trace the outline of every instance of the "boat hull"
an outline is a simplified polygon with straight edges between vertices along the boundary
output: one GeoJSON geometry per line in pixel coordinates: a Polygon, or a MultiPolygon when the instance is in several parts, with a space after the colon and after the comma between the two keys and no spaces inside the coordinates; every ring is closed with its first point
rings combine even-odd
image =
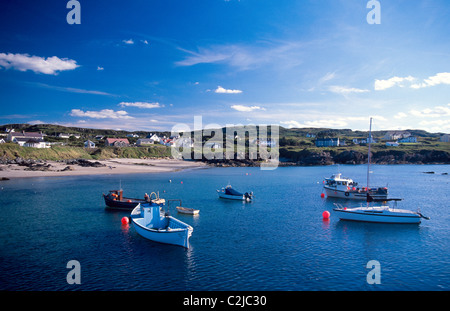
{"type": "Polygon", "coordinates": [[[192,215],[197,215],[199,214],[199,210],[194,209],[190,208],[185,208],[177,206],[176,208],[179,213],[187,214],[192,215]]]}
{"type": "MultiPolygon", "coordinates": [[[[354,191],[352,190],[348,191],[344,191],[336,189],[325,187],[324,188],[325,192],[327,196],[328,197],[332,197],[345,199],[360,200],[366,200],[367,198],[367,192],[365,191],[354,191]]],[[[387,190],[386,193],[377,193],[369,192],[370,196],[374,199],[387,199],[388,195],[387,190]]]]}
{"type": "Polygon", "coordinates": [[[133,210],[138,204],[143,203],[147,203],[145,202],[147,201],[138,199],[130,198],[124,198],[121,200],[115,200],[109,195],[103,195],[104,197],[105,203],[108,208],[118,209],[127,210],[133,210]],[[132,202],[127,202],[130,201],[132,202]]]}
{"type": "Polygon", "coordinates": [[[246,199],[244,195],[238,195],[240,196],[234,195],[230,195],[223,193],[219,192],[219,194],[218,192],[219,198],[232,200],[236,200],[245,201],[246,199]]]}
{"type": "Polygon", "coordinates": [[[355,221],[364,222],[383,223],[400,224],[419,224],[421,221],[421,216],[418,214],[411,211],[386,208],[353,208],[351,209],[335,208],[334,211],[341,220],[355,221]]]}
{"type": "Polygon", "coordinates": [[[193,232],[193,228],[185,223],[177,219],[170,216],[166,216],[164,217],[167,224],[166,226],[157,228],[150,228],[149,225],[145,225],[145,218],[139,216],[139,212],[140,206],[138,206],[131,212],[131,218],[133,226],[138,234],[144,238],[153,241],[161,243],[175,245],[184,247],[189,249],[189,239],[193,232]]]}

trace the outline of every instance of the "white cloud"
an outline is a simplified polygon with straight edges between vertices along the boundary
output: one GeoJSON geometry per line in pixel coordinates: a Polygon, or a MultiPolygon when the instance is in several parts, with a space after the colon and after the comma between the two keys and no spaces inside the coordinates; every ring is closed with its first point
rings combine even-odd
{"type": "Polygon", "coordinates": [[[408,116],[407,114],[403,112],[401,112],[397,113],[394,117],[396,119],[400,119],[404,118],[408,116]]]}
{"type": "Polygon", "coordinates": [[[79,109],[72,109],[70,115],[76,117],[85,117],[99,119],[133,119],[133,117],[129,116],[127,112],[122,110],[118,111],[115,111],[111,109],[105,109],[98,111],[83,111],[79,109]]]}
{"type": "Polygon", "coordinates": [[[243,112],[250,112],[256,110],[265,110],[267,109],[257,106],[252,106],[236,105],[232,105],[231,108],[238,111],[243,112]]]}
{"type": "Polygon", "coordinates": [[[164,105],[160,105],[158,102],[154,103],[140,102],[132,102],[134,103],[128,102],[122,102],[118,104],[118,105],[122,107],[135,107],[149,109],[156,108],[160,108],[164,107],[164,105]]]}
{"type": "Polygon", "coordinates": [[[27,124],[34,125],[40,124],[44,124],[46,123],[40,120],[33,120],[28,122],[27,123],[27,124]]]}
{"type": "Polygon", "coordinates": [[[134,44],[134,43],[133,39],[128,39],[130,40],[122,40],[123,43],[130,45],[134,44]]]}
{"type": "Polygon", "coordinates": [[[339,86],[332,86],[328,89],[332,92],[340,94],[359,93],[363,93],[368,92],[370,91],[366,89],[350,88],[339,86]]]}
{"type": "Polygon", "coordinates": [[[431,76],[427,79],[425,79],[423,83],[419,83],[411,85],[411,88],[417,89],[442,84],[449,84],[450,86],[450,73],[448,72],[444,72],[443,73],[439,73],[435,74],[437,75],[431,76]]]}
{"type": "Polygon", "coordinates": [[[374,89],[377,90],[383,90],[396,86],[404,87],[404,81],[411,82],[415,80],[415,78],[411,76],[405,77],[398,77],[396,76],[386,80],[380,80],[376,79],[374,85],[374,89]]]}
{"type": "Polygon", "coordinates": [[[56,74],[60,71],[73,70],[79,66],[75,60],[64,58],[61,59],[56,56],[48,57],[48,58],[36,56],[31,56],[27,54],[0,53],[0,68],[2,67],[6,69],[13,68],[20,71],[25,71],[30,70],[36,73],[51,74],[56,74]]]}
{"type": "Polygon", "coordinates": [[[288,129],[289,128],[300,128],[304,126],[298,122],[294,120],[289,120],[291,121],[280,121],[280,123],[286,125],[288,129]]]}
{"type": "Polygon", "coordinates": [[[450,117],[450,103],[446,105],[448,106],[436,106],[431,108],[427,108],[422,110],[411,110],[409,111],[411,115],[418,117],[432,117],[436,118],[443,117],[450,117]]]}
{"type": "Polygon", "coordinates": [[[97,70],[100,71],[104,70],[104,67],[99,66],[98,65],[97,70]]]}
{"type": "Polygon", "coordinates": [[[230,89],[226,89],[220,86],[218,86],[216,90],[213,92],[217,93],[232,94],[237,94],[242,93],[242,90],[240,90],[234,89],[236,90],[230,89]]]}
{"type": "Polygon", "coordinates": [[[150,43],[146,40],[140,40],[141,42],[147,45],[150,43]]]}

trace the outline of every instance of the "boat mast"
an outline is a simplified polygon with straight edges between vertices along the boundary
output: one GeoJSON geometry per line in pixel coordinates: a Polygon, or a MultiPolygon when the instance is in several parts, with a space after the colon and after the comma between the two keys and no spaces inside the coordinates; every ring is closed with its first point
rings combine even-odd
{"type": "Polygon", "coordinates": [[[367,193],[369,193],[369,184],[370,176],[369,178],[370,171],[371,153],[371,146],[372,136],[371,132],[372,122],[372,118],[370,118],[370,123],[369,134],[368,141],[369,139],[368,146],[368,157],[367,174],[367,193]]]}

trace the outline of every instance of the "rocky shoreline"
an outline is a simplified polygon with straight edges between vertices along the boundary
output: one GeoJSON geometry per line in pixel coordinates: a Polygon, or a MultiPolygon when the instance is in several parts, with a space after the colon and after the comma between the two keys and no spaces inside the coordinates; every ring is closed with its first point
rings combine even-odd
{"type": "MultiPolygon", "coordinates": [[[[340,153],[327,151],[315,152],[305,149],[299,152],[284,152],[278,166],[318,166],[340,164],[367,164],[367,155],[357,151],[344,151],[340,153]]],[[[371,163],[376,164],[450,164],[450,153],[444,151],[432,150],[423,150],[412,153],[407,153],[403,151],[389,150],[391,151],[380,151],[371,153],[371,163]]],[[[212,160],[203,159],[202,161],[210,165],[220,167],[260,166],[261,161],[249,160],[250,159],[234,160],[226,159],[220,160],[216,159],[212,160]]]]}

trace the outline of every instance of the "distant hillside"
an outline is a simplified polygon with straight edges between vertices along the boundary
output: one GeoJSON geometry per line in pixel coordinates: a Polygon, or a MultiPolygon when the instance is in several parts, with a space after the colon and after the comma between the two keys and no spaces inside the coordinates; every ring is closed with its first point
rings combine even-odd
{"type": "MultiPolygon", "coordinates": [[[[104,146],[104,140],[94,140],[97,145],[95,149],[83,149],[83,142],[98,135],[109,137],[124,137],[131,133],[136,134],[143,138],[151,132],[137,131],[133,132],[107,129],[93,129],[74,127],[67,127],[51,124],[39,124],[35,125],[23,124],[10,124],[0,126],[0,131],[12,128],[16,131],[39,132],[46,134],[45,141],[63,143],[64,145],[55,145],[49,149],[39,149],[23,147],[13,144],[0,144],[0,158],[13,159],[17,157],[34,159],[53,160],[59,160],[76,158],[95,159],[105,159],[118,157],[129,158],[171,157],[171,151],[169,147],[157,144],[147,147],[130,147],[116,148],[104,146]],[[78,134],[80,138],[73,137],[66,139],[56,137],[59,133],[78,134]]],[[[359,164],[365,163],[368,150],[367,145],[353,143],[354,137],[359,139],[368,137],[368,131],[354,131],[350,129],[308,128],[297,128],[287,129],[280,126],[278,144],[280,160],[301,165],[323,165],[337,163],[359,164]],[[314,142],[317,137],[339,137],[341,141],[345,141],[346,145],[337,147],[316,147],[314,142]]],[[[373,136],[379,142],[372,144],[373,161],[380,164],[391,163],[439,163],[450,164],[450,143],[440,142],[441,133],[431,133],[421,130],[408,130],[412,136],[417,137],[417,143],[405,143],[395,147],[386,146],[385,141],[381,140],[388,131],[374,131],[373,136]]],[[[245,140],[245,145],[249,146],[249,136],[239,133],[244,137],[235,138],[235,142],[245,140]]],[[[217,129],[223,133],[223,146],[226,147],[226,128],[217,129]]],[[[163,132],[151,131],[161,136],[170,136],[171,132],[163,132]]],[[[138,138],[129,137],[130,144],[135,143],[138,138]]],[[[212,136],[204,134],[203,140],[209,140],[212,136]]],[[[236,127],[235,130],[242,131],[242,127],[236,127]]],[[[215,160],[214,163],[225,161],[215,160]]],[[[253,165],[249,161],[246,165],[253,165]]]]}

